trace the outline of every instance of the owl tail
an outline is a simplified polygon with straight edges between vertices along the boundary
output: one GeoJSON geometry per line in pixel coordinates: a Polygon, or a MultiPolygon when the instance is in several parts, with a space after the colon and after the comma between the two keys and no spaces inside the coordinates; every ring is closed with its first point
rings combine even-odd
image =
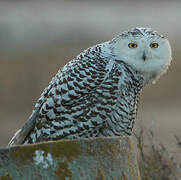
{"type": "Polygon", "coordinates": [[[13,146],[19,144],[18,141],[20,137],[19,138],[20,134],[21,129],[20,129],[17,131],[16,132],[8,144],[8,148],[9,146],[13,146]]]}
{"type": "Polygon", "coordinates": [[[34,110],[28,120],[22,128],[23,129],[19,129],[15,134],[8,144],[8,148],[10,146],[20,145],[18,144],[23,144],[27,136],[31,131],[34,127],[36,122],[36,119],[39,113],[39,109],[41,108],[36,108],[38,109],[34,110]]]}

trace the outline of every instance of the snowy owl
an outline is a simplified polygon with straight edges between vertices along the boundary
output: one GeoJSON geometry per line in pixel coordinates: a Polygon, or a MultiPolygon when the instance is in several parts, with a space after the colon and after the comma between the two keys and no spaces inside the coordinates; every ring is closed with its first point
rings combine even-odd
{"type": "Polygon", "coordinates": [[[171,61],[171,48],[168,39],[156,31],[149,28],[134,28],[118,35],[111,40],[91,47],[85,50],[75,58],[58,71],[56,75],[51,81],[48,87],[44,90],[35,106],[34,110],[22,129],[18,130],[8,145],[36,143],[37,142],[67,138],[69,139],[94,137],[103,136],[122,136],[131,135],[137,112],[137,106],[140,92],[145,85],[156,81],[167,69],[171,61]]]}

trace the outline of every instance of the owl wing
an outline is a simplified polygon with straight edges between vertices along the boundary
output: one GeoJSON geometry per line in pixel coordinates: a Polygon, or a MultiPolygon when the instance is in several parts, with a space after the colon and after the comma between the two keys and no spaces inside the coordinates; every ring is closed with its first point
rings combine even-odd
{"type": "Polygon", "coordinates": [[[105,62],[101,60],[97,59],[90,59],[86,58],[86,60],[74,60],[70,62],[62,68],[52,80],[47,88],[45,89],[36,105],[35,104],[35,109],[28,120],[25,124],[22,129],[19,129],[11,140],[8,145],[10,146],[18,144],[22,144],[29,133],[34,129],[37,119],[43,118],[47,120],[56,119],[57,114],[62,112],[57,112],[57,108],[61,110],[63,107],[67,107],[78,106],[82,103],[85,103],[93,93],[95,89],[99,87],[104,80],[106,71],[105,70],[105,62]]]}

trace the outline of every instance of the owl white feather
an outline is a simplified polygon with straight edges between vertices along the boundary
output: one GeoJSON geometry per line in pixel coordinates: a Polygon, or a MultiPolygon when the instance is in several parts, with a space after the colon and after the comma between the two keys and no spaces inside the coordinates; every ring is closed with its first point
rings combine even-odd
{"type": "Polygon", "coordinates": [[[24,126],[15,135],[8,145],[25,144],[67,138],[71,139],[78,138],[85,138],[103,136],[118,136],[131,135],[133,126],[137,111],[137,106],[140,92],[145,85],[156,81],[167,69],[170,64],[172,58],[170,45],[168,39],[157,32],[149,28],[135,28],[120,34],[111,40],[91,47],[81,53],[61,69],[52,80],[47,88],[44,90],[39,99],[32,114],[24,126]]]}

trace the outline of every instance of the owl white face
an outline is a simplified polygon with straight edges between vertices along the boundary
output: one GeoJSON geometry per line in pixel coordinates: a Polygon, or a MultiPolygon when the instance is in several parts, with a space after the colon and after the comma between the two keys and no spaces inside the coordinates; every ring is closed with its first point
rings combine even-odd
{"type": "Polygon", "coordinates": [[[121,60],[125,62],[131,66],[136,70],[144,74],[146,80],[149,81],[153,81],[153,80],[158,78],[159,76],[165,72],[171,61],[171,48],[168,40],[156,32],[151,30],[152,29],[144,28],[136,28],[132,30],[131,30],[126,33],[126,32],[116,38],[115,38],[114,42],[113,53],[121,60]]]}

